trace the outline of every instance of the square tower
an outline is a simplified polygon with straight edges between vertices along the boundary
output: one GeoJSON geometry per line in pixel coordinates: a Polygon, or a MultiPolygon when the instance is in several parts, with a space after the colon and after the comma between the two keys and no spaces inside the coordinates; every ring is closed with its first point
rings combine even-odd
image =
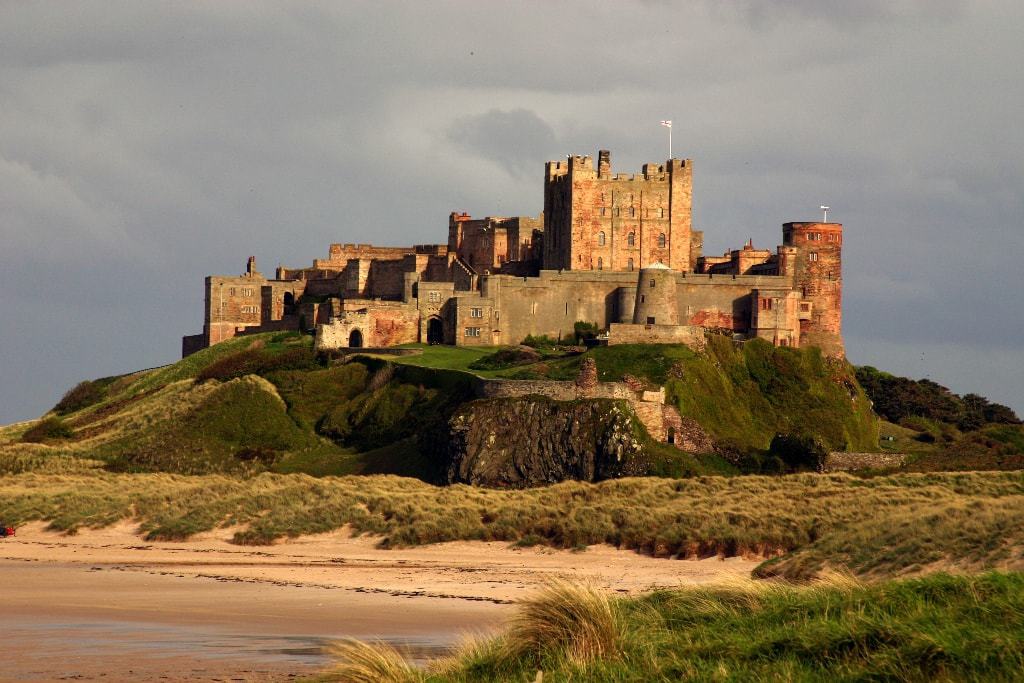
{"type": "Polygon", "coordinates": [[[571,156],[564,162],[548,162],[545,167],[544,236],[543,269],[631,271],[658,262],[677,271],[692,271],[700,251],[700,239],[694,239],[692,228],[692,160],[671,159],[662,164],[645,163],[640,174],[612,174],[609,151],[601,149],[596,170],[591,156],[571,156]]]}

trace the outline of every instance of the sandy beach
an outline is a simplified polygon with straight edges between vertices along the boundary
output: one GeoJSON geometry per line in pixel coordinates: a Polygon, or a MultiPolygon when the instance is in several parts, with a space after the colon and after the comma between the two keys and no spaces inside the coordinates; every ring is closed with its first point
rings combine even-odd
{"type": "Polygon", "coordinates": [[[378,550],[374,538],[355,538],[344,531],[287,540],[271,546],[247,547],[226,543],[234,531],[222,530],[181,542],[145,542],[132,524],[121,524],[68,536],[46,531],[41,523],[20,528],[16,537],[0,540],[0,575],[3,579],[0,625],[5,641],[0,680],[242,680],[290,680],[323,668],[328,661],[320,651],[325,642],[344,637],[385,640],[405,646],[412,655],[426,657],[443,652],[465,634],[498,630],[518,601],[536,591],[549,576],[589,581],[609,591],[626,594],[747,574],[758,562],[744,559],[688,561],[657,559],[598,545],[582,553],[538,548],[513,549],[502,543],[459,542],[396,550],[378,550]]]}

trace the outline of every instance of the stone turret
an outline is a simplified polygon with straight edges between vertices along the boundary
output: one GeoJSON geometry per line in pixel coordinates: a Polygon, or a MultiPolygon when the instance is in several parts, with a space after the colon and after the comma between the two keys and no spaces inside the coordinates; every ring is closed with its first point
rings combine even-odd
{"type": "Polygon", "coordinates": [[[676,272],[661,263],[655,263],[641,269],[638,280],[632,324],[678,325],[678,308],[676,292],[676,272]]]}

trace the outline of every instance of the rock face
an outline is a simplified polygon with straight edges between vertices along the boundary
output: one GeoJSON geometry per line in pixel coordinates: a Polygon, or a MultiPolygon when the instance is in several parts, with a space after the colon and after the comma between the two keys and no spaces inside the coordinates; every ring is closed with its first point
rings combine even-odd
{"type": "Polygon", "coordinates": [[[448,422],[446,483],[466,483],[476,485],[518,488],[551,483],[568,479],[592,481],[610,478],[646,474],[647,465],[634,429],[632,411],[625,402],[605,399],[557,401],[538,396],[512,399],[505,398],[476,400],[462,405],[448,422]]]}

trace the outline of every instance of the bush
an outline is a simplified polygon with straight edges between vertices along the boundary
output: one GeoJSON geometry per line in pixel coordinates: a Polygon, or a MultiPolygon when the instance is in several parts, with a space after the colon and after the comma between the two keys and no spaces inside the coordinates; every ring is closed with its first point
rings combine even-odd
{"type": "Polygon", "coordinates": [[[525,346],[504,349],[480,358],[469,365],[469,369],[482,370],[496,370],[535,363],[541,360],[541,356],[532,348],[525,346]]]}
{"type": "Polygon", "coordinates": [[[782,465],[784,471],[793,472],[817,471],[827,455],[826,450],[819,440],[809,435],[778,434],[772,439],[769,449],[769,459],[776,458],[779,462],[775,466],[782,465]]]}
{"type": "Polygon", "coordinates": [[[856,367],[857,379],[872,402],[874,410],[888,421],[896,423],[913,416],[921,417],[937,422],[955,425],[963,431],[974,431],[990,423],[1019,424],[1020,420],[1010,407],[991,402],[979,395],[970,394],[960,397],[945,387],[927,379],[914,380],[889,374],[870,366],[856,367]]]}
{"type": "Polygon", "coordinates": [[[107,397],[107,387],[117,378],[112,377],[93,381],[85,381],[81,382],[64,394],[60,401],[54,406],[53,411],[60,415],[65,415],[99,403],[107,397]]]}
{"type": "Polygon", "coordinates": [[[592,339],[596,337],[599,332],[598,326],[596,323],[581,321],[574,322],[574,334],[576,344],[580,344],[585,340],[592,339]]]}
{"type": "Polygon", "coordinates": [[[560,340],[552,338],[546,335],[529,335],[523,340],[522,345],[539,349],[550,349],[560,344],[560,340]]]}
{"type": "Polygon", "coordinates": [[[211,379],[223,381],[249,375],[264,375],[276,371],[314,369],[320,367],[316,353],[311,348],[302,347],[289,349],[277,353],[259,348],[249,349],[220,358],[201,370],[194,380],[198,383],[211,379]]]}
{"type": "Polygon", "coordinates": [[[73,431],[63,420],[58,417],[49,417],[42,420],[24,433],[22,437],[22,442],[35,443],[43,442],[47,440],[66,439],[73,436],[73,431]]]}

